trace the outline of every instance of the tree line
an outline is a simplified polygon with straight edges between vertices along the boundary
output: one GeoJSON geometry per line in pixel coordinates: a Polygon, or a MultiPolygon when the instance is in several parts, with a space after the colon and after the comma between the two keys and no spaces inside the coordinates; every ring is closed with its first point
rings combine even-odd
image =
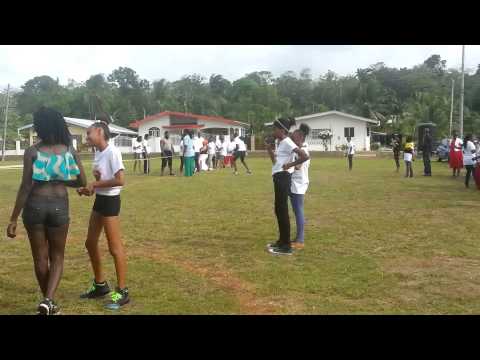
{"type": "MultiPolygon", "coordinates": [[[[341,76],[331,71],[314,79],[309,68],[298,72],[288,71],[276,77],[269,71],[252,72],[234,81],[230,81],[219,74],[212,74],[208,79],[198,74],[187,75],[176,81],[142,79],[132,68],[120,67],[109,74],[95,74],[84,82],[69,80],[67,85],[60,85],[59,80],[46,76],[37,76],[27,81],[13,97],[9,126],[9,136],[17,137],[16,128],[32,121],[32,113],[41,105],[51,106],[62,112],[64,116],[93,119],[98,109],[98,99],[104,109],[112,115],[118,125],[127,127],[134,120],[166,110],[220,116],[249,123],[256,133],[261,132],[265,122],[270,122],[278,116],[298,116],[332,110],[338,110],[380,121],[377,131],[411,133],[418,123],[431,122],[437,124],[437,134],[447,136],[449,129],[451,90],[452,79],[455,84],[454,113],[454,129],[458,127],[460,71],[456,69],[449,69],[439,55],[432,55],[422,63],[411,68],[392,68],[380,63],[358,70],[352,75],[341,76]]],[[[480,65],[475,73],[465,74],[464,133],[480,134],[480,65]]]]}

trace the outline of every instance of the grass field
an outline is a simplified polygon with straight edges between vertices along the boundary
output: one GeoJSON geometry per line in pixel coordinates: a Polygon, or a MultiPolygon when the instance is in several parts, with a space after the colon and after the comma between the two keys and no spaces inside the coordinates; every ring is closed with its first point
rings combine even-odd
{"type": "MultiPolygon", "coordinates": [[[[310,174],[311,182],[305,205],[307,219],[305,249],[289,257],[275,257],[265,252],[265,244],[277,239],[277,227],[273,211],[273,191],[269,159],[247,158],[254,176],[240,175],[235,178],[229,170],[201,174],[192,178],[176,177],[159,177],[159,161],[154,162],[152,176],[132,175],[130,162],[126,186],[122,193],[122,231],[129,259],[128,282],[133,301],[117,314],[476,314],[480,313],[480,248],[476,231],[480,196],[473,183],[470,189],[465,189],[462,178],[452,178],[446,163],[433,163],[433,178],[421,177],[423,162],[414,162],[415,179],[406,179],[395,171],[392,159],[355,159],[353,172],[348,173],[344,158],[313,158],[310,174]]],[[[17,170],[0,170],[0,225],[2,233],[0,244],[0,314],[33,314],[41,297],[34,276],[29,244],[23,226],[19,226],[19,235],[13,240],[7,238],[4,231],[13,205],[21,172],[17,170]]],[[[70,195],[71,228],[67,244],[64,276],[57,293],[57,300],[64,314],[112,314],[102,307],[103,301],[80,301],[78,295],[90,285],[92,276],[84,244],[88,220],[93,198],[80,198],[72,191],[70,195]]],[[[109,282],[116,285],[113,263],[103,237],[102,246],[109,282]]],[[[292,233],[296,230],[292,215],[292,233]]]]}

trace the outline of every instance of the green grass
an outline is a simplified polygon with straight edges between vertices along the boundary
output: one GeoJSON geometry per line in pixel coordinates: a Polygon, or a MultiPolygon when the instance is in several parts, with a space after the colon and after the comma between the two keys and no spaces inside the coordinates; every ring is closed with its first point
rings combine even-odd
{"type": "MultiPolygon", "coordinates": [[[[255,175],[233,176],[229,170],[201,174],[192,178],[174,177],[159,177],[159,160],[154,161],[152,176],[134,175],[128,162],[127,184],[122,193],[122,234],[129,255],[128,284],[134,301],[118,314],[476,314],[480,313],[480,250],[476,236],[477,213],[480,193],[475,188],[465,189],[461,178],[452,178],[447,164],[433,162],[433,178],[421,177],[423,162],[414,162],[415,179],[406,179],[395,172],[393,159],[355,159],[353,172],[348,173],[344,158],[313,158],[310,174],[311,182],[305,205],[307,219],[305,249],[290,257],[273,257],[265,251],[265,244],[277,239],[277,226],[273,211],[273,192],[269,161],[265,157],[247,158],[255,175]]],[[[57,292],[57,300],[66,314],[106,314],[101,301],[79,301],[78,294],[88,288],[92,276],[87,255],[83,245],[93,198],[81,198],[70,192],[71,228],[67,244],[64,276],[57,292]]],[[[40,297],[34,276],[31,255],[25,232],[20,225],[19,234],[13,241],[2,234],[0,246],[0,314],[32,314],[40,297]]],[[[19,170],[0,170],[0,227],[5,228],[13,205],[20,178],[19,170]]],[[[105,265],[110,283],[115,284],[113,262],[102,237],[105,265]]],[[[296,230],[292,213],[292,233],[296,230]]]]}

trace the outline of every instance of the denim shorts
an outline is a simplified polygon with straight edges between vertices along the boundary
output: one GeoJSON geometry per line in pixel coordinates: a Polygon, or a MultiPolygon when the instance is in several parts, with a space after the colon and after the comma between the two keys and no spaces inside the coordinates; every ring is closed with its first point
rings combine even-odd
{"type": "Polygon", "coordinates": [[[44,196],[36,195],[28,198],[24,207],[22,214],[23,223],[26,225],[43,225],[49,227],[57,227],[69,224],[70,220],[69,215],[69,204],[68,197],[44,196]]]}

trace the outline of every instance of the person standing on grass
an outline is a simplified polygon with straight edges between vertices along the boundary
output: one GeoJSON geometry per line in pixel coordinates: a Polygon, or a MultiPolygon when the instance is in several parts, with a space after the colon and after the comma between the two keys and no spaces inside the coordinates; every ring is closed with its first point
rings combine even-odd
{"type": "MultiPolygon", "coordinates": [[[[304,226],[305,222],[304,215],[304,199],[309,183],[309,179],[308,172],[310,164],[310,159],[294,167],[294,171],[291,178],[291,188],[290,197],[292,208],[294,212],[296,220],[296,237],[292,242],[291,246],[295,249],[304,249],[304,226]]],[[[305,141],[306,138],[310,132],[310,127],[305,124],[301,124],[298,130],[295,130],[292,135],[292,139],[299,148],[304,151],[307,156],[309,156],[308,145],[305,141]]],[[[293,160],[297,160],[298,156],[296,153],[293,160]]]]}
{"type": "Polygon", "coordinates": [[[413,172],[412,163],[415,150],[415,149],[412,136],[407,136],[406,141],[406,143],[404,149],[404,159],[406,167],[406,173],[405,177],[413,177],[413,172]]]}
{"type": "Polygon", "coordinates": [[[210,136],[209,141],[207,146],[208,150],[208,161],[207,159],[208,170],[211,171],[214,169],[214,165],[216,150],[216,145],[213,136],[210,136]]]}
{"type": "Polygon", "coordinates": [[[248,174],[252,174],[252,173],[245,162],[245,158],[247,150],[246,144],[245,143],[240,137],[238,133],[237,133],[235,138],[234,139],[235,149],[233,154],[233,158],[234,174],[238,175],[237,163],[235,162],[239,159],[239,157],[248,174]]]}
{"type": "Polygon", "coordinates": [[[215,159],[214,168],[218,168],[219,166],[219,160],[221,156],[222,144],[221,140],[222,136],[221,134],[216,140],[215,143],[215,151],[216,149],[215,159]]]}
{"type": "Polygon", "coordinates": [[[195,167],[195,156],[194,145],[193,141],[191,137],[192,133],[189,129],[185,129],[185,135],[183,139],[183,146],[184,168],[184,175],[188,177],[193,176],[195,167]]]}
{"type": "Polygon", "coordinates": [[[291,189],[291,175],[294,167],[303,163],[310,158],[296,145],[288,135],[291,127],[295,124],[295,120],[291,118],[281,118],[274,121],[273,126],[273,137],[278,140],[278,146],[276,152],[274,150],[274,144],[266,143],[267,150],[272,162],[272,174],[274,186],[275,200],[275,212],[277,219],[279,230],[279,239],[276,243],[267,245],[268,251],[273,254],[278,255],[291,255],[292,253],[290,238],[290,223],[288,209],[288,199],[291,189]],[[293,154],[298,154],[298,159],[293,161],[293,154]]]}
{"type": "Polygon", "coordinates": [[[424,176],[432,176],[431,171],[431,161],[430,161],[432,149],[432,137],[430,134],[430,129],[426,128],[425,133],[423,139],[423,148],[422,152],[424,167],[424,176]]]}
{"type": "Polygon", "coordinates": [[[401,145],[399,137],[396,134],[393,139],[392,145],[395,163],[396,165],[396,171],[399,172],[400,166],[400,161],[399,161],[401,149],[401,145]]]}
{"type": "Polygon", "coordinates": [[[141,173],[141,165],[143,154],[143,149],[142,138],[143,137],[139,136],[137,138],[133,140],[132,145],[133,150],[134,154],[134,163],[133,172],[135,173],[137,168],[137,164],[138,164],[138,168],[140,173],[141,173]]]}
{"type": "Polygon", "coordinates": [[[227,154],[227,143],[226,143],[224,135],[220,135],[219,139],[219,143],[217,145],[218,153],[217,164],[217,168],[225,168],[225,158],[227,154]]]}
{"type": "Polygon", "coordinates": [[[466,135],[464,139],[463,146],[463,164],[466,168],[465,187],[469,188],[470,177],[473,173],[475,163],[474,158],[475,158],[476,150],[474,143],[472,141],[472,135],[466,135]]]}
{"type": "Polygon", "coordinates": [[[236,145],[234,141],[234,136],[232,133],[230,136],[230,141],[227,145],[227,159],[226,163],[230,165],[228,166],[231,167],[233,166],[233,157],[236,147],[236,145]]]}
{"type": "Polygon", "coordinates": [[[183,173],[184,161],[184,155],[183,157],[184,151],[184,144],[183,139],[185,136],[185,129],[182,133],[181,140],[179,145],[180,157],[180,166],[179,173],[181,174],[183,173]]]}
{"type": "Polygon", "coordinates": [[[40,141],[26,150],[24,154],[22,180],[7,230],[7,236],[11,238],[16,237],[17,223],[18,218],[23,209],[22,218],[30,243],[36,277],[44,299],[40,303],[37,309],[39,315],[53,315],[59,313],[59,308],[54,300],[55,294],[62,276],[64,263],[64,254],[69,225],[69,205],[67,187],[81,187],[86,185],[86,176],[80,159],[72,145],[72,138],[63,116],[58,111],[43,107],[33,114],[34,128],[39,137],[40,141]]]}
{"type": "Polygon", "coordinates": [[[150,159],[151,148],[148,142],[149,136],[148,134],[145,134],[144,137],[142,144],[144,153],[143,151],[144,165],[144,174],[149,174],[150,172],[150,159]]]}
{"type": "Polygon", "coordinates": [[[105,278],[101,260],[101,254],[98,242],[103,229],[107,238],[109,250],[114,260],[117,278],[117,287],[110,295],[110,300],[106,305],[106,309],[116,310],[129,303],[130,299],[129,293],[126,283],[127,261],[124,246],[121,239],[119,215],[121,204],[120,193],[125,183],[124,178],[124,166],[121,153],[113,144],[109,144],[110,133],[106,117],[102,117],[103,120],[95,122],[87,130],[87,140],[89,144],[95,147],[94,168],[93,174],[96,179],[85,187],[78,190],[79,195],[91,196],[96,195],[89,223],[87,238],[85,245],[89,255],[94,275],[93,283],[88,291],[79,296],[83,299],[91,299],[103,297],[110,293],[110,288],[105,278]]]}
{"type": "Polygon", "coordinates": [[[457,137],[457,133],[455,130],[453,133],[453,137],[450,141],[449,160],[449,165],[453,172],[453,177],[460,176],[460,171],[463,166],[462,146],[463,144],[462,140],[457,137]]]}
{"type": "Polygon", "coordinates": [[[164,135],[164,139],[161,139],[160,144],[162,157],[161,172],[161,176],[163,176],[165,168],[168,165],[170,176],[173,176],[174,174],[172,170],[173,156],[174,152],[173,145],[169,137],[169,133],[167,130],[164,135]]]}
{"type": "Polygon", "coordinates": [[[348,164],[350,172],[352,170],[353,162],[353,157],[355,153],[355,144],[351,141],[351,137],[347,137],[347,143],[345,156],[348,158],[348,164]]]}

